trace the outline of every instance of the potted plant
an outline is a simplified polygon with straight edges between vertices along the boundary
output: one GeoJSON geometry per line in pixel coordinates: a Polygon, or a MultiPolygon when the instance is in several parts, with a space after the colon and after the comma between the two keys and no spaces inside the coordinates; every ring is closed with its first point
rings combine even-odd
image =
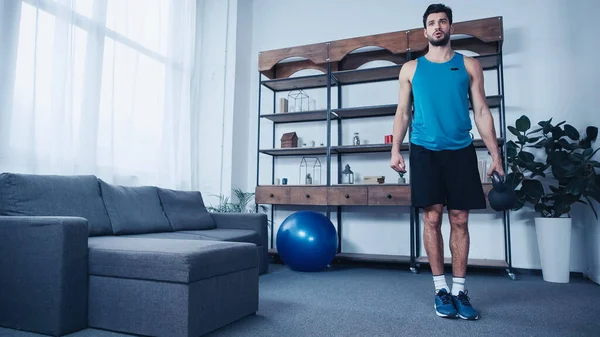
{"type": "Polygon", "coordinates": [[[597,219],[598,215],[592,201],[600,202],[600,179],[596,171],[600,165],[593,157],[598,150],[592,150],[592,143],[597,139],[598,127],[588,126],[582,136],[576,128],[563,122],[553,125],[552,118],[538,123],[538,128],[533,129],[529,117],[522,115],[513,126],[508,126],[508,130],[516,136],[516,140],[507,142],[507,164],[510,170],[506,178],[507,183],[511,183],[517,194],[517,204],[513,210],[518,210],[530,203],[538,216],[534,219],[543,276],[545,281],[564,283],[569,282],[570,268],[571,206],[576,203],[588,204],[597,219]]]}
{"type": "MultiPolygon", "coordinates": [[[[211,205],[206,207],[208,212],[223,213],[256,213],[259,209],[263,214],[268,211],[267,207],[263,205],[255,205],[251,202],[256,193],[246,192],[236,187],[233,192],[238,202],[231,202],[228,196],[220,195],[211,195],[219,198],[219,204],[216,206],[211,205]]],[[[272,230],[272,221],[268,220],[269,229],[272,230]]]]}

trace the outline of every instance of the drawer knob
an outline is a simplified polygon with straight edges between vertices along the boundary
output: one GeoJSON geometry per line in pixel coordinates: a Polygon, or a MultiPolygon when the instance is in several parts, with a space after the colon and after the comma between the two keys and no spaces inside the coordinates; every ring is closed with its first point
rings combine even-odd
{"type": "Polygon", "coordinates": [[[347,195],[346,193],[345,198],[348,199],[349,197],[348,193],[347,195]]]}
{"type": "Polygon", "coordinates": [[[392,197],[391,193],[390,195],[389,193],[387,196],[388,199],[391,199],[392,197]]]}
{"type": "Polygon", "coordinates": [[[308,194],[306,194],[306,198],[310,198],[310,195],[308,194]]]}
{"type": "Polygon", "coordinates": [[[274,195],[273,193],[269,193],[271,194],[269,195],[271,198],[275,196],[274,195]]]}

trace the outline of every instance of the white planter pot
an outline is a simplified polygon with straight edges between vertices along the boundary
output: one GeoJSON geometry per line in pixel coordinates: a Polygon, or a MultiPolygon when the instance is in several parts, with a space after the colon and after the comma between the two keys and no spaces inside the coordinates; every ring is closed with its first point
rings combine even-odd
{"type": "Polygon", "coordinates": [[[570,253],[571,231],[571,218],[535,218],[535,222],[538,245],[543,275],[543,279],[548,282],[563,283],[568,283],[570,275],[570,253]]]}

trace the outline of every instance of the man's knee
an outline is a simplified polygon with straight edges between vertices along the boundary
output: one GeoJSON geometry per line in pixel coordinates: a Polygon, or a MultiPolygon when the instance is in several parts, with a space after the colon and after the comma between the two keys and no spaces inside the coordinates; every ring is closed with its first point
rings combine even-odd
{"type": "Polygon", "coordinates": [[[426,229],[435,230],[439,230],[441,226],[442,219],[442,215],[443,205],[434,205],[428,207],[424,209],[424,225],[426,229]]]}
{"type": "Polygon", "coordinates": [[[458,210],[450,210],[449,213],[449,218],[451,226],[454,229],[463,229],[463,230],[467,229],[468,225],[468,219],[469,213],[468,211],[458,210]]]}

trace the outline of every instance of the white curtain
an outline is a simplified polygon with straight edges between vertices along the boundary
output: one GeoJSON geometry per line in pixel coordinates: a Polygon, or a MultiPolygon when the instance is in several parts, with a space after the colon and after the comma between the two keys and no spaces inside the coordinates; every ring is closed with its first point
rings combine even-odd
{"type": "Polygon", "coordinates": [[[192,120],[191,87],[195,58],[196,26],[196,0],[2,0],[4,9],[0,9],[1,66],[0,79],[3,90],[0,114],[0,171],[46,174],[94,174],[109,182],[131,185],[148,184],[181,189],[192,188],[192,157],[191,144],[192,120]]]}

